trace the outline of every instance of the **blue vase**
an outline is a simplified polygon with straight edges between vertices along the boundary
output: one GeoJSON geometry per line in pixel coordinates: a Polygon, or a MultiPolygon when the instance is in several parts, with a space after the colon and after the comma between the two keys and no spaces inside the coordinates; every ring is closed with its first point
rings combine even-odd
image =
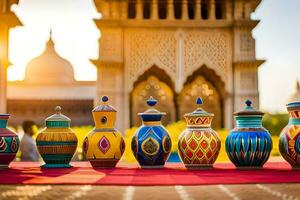
{"type": "Polygon", "coordinates": [[[147,104],[151,107],[147,111],[143,113],[139,113],[143,122],[142,126],[139,127],[132,139],[131,147],[134,155],[137,160],[142,168],[162,168],[164,165],[170,154],[172,145],[170,137],[167,131],[161,123],[161,117],[166,114],[161,112],[153,108],[157,102],[154,98],[150,97],[147,101],[147,104]]]}
{"type": "Polygon", "coordinates": [[[272,149],[272,141],[271,137],[269,133],[262,125],[262,118],[264,113],[256,110],[251,106],[252,102],[249,100],[247,100],[245,109],[239,112],[234,113],[236,122],[236,128],[233,129],[228,136],[225,143],[226,147],[226,151],[229,158],[234,164],[237,167],[243,167],[250,168],[261,167],[265,164],[269,157],[272,149]]]}

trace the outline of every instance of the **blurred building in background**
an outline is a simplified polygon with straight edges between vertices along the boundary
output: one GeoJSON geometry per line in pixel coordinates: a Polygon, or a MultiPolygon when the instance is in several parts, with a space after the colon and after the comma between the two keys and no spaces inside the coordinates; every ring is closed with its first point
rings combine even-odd
{"type": "Polygon", "coordinates": [[[259,6],[260,0],[128,0],[95,0],[95,5],[103,17],[95,22],[101,31],[99,60],[94,62],[98,69],[97,92],[98,96],[104,94],[109,95],[113,105],[117,108],[119,117],[118,126],[121,130],[140,123],[137,113],[147,109],[145,100],[151,95],[159,100],[158,109],[169,114],[163,119],[165,123],[181,119],[184,113],[193,111],[196,107],[195,100],[197,96],[201,96],[204,101],[203,107],[208,111],[216,114],[212,124],[216,128],[224,127],[229,128],[233,125],[232,112],[243,108],[245,99],[253,99],[255,108],[259,106],[258,77],[257,69],[265,61],[255,59],[255,41],[252,36],[251,32],[259,22],[250,18],[251,14],[259,6]]]}
{"type": "Polygon", "coordinates": [[[300,83],[298,80],[296,83],[296,89],[294,93],[290,95],[289,100],[288,98],[288,102],[295,102],[300,101],[300,83]]]}
{"type": "Polygon", "coordinates": [[[86,125],[93,124],[91,112],[96,91],[95,82],[77,81],[74,78],[74,73],[72,65],[66,60],[57,54],[50,33],[50,38],[43,53],[39,56],[31,60],[26,67],[25,79],[21,81],[8,82],[7,107],[9,113],[13,116],[10,121],[10,125],[20,125],[25,120],[32,120],[42,126],[45,118],[55,113],[54,110],[55,106],[60,105],[63,109],[63,113],[72,119],[72,125],[86,125]]]}

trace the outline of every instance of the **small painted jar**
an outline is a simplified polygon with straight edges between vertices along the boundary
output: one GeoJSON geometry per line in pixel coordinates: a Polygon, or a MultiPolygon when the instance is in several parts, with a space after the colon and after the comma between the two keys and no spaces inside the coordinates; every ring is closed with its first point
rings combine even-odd
{"type": "Polygon", "coordinates": [[[153,107],[157,104],[157,100],[151,97],[147,100],[147,104],[151,107],[146,111],[142,113],[138,113],[142,120],[142,124],[135,133],[132,139],[131,147],[134,155],[137,160],[142,168],[162,168],[164,165],[170,154],[172,145],[170,137],[168,131],[164,127],[161,122],[161,117],[167,113],[160,112],[153,107]]]}
{"type": "Polygon", "coordinates": [[[288,124],[281,132],[279,140],[279,149],[281,154],[286,161],[294,168],[300,169],[300,102],[295,102],[287,104],[287,109],[289,113],[289,122],[288,124]]]}
{"type": "Polygon", "coordinates": [[[108,100],[109,100],[107,96],[102,96],[102,104],[93,109],[92,113],[95,124],[95,128],[90,132],[84,140],[83,147],[83,151],[86,157],[94,168],[111,168],[115,167],[118,162],[121,158],[125,150],[125,143],[122,137],[120,132],[115,128],[116,116],[117,112],[114,107],[108,104],[108,100]]]}
{"type": "Polygon", "coordinates": [[[250,100],[245,101],[246,107],[242,111],[234,113],[236,122],[236,126],[229,134],[226,139],[225,144],[227,154],[232,163],[237,167],[244,168],[259,168],[263,166],[267,161],[270,155],[272,148],[272,141],[271,137],[269,133],[262,125],[262,120],[264,113],[260,111],[254,109],[250,100]]]}
{"type": "Polygon", "coordinates": [[[187,128],[181,134],[178,141],[178,149],[180,157],[182,161],[186,167],[191,169],[204,168],[208,168],[212,167],[218,156],[220,151],[221,146],[221,142],[217,133],[211,127],[211,123],[215,114],[209,113],[201,108],[202,103],[202,99],[199,97],[196,102],[199,107],[194,111],[190,113],[185,114],[184,117],[187,124],[187,128]]]}
{"type": "Polygon", "coordinates": [[[11,161],[12,162],[13,161],[16,155],[19,148],[19,144],[20,144],[18,136],[11,130],[7,128],[7,126],[8,120],[10,116],[9,114],[0,114],[0,168],[7,168],[11,161]]]}
{"type": "Polygon", "coordinates": [[[70,127],[71,120],[67,117],[61,113],[61,107],[58,105],[55,109],[56,113],[45,120],[46,127],[39,133],[36,139],[36,142],[38,150],[45,163],[45,164],[40,167],[47,168],[67,168],[71,167],[70,162],[73,156],[76,151],[78,141],[76,135],[70,127]]]}

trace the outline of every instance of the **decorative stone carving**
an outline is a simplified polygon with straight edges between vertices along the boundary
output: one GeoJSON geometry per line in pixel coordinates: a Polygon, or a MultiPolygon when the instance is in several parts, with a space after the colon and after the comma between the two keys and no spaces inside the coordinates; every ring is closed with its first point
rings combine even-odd
{"type": "Polygon", "coordinates": [[[156,30],[132,29],[125,32],[125,36],[126,56],[126,70],[125,70],[128,75],[128,85],[130,90],[133,84],[139,76],[143,74],[143,72],[155,64],[163,68],[171,77],[175,79],[176,75],[176,51],[177,43],[173,31],[165,30],[156,30]]]}
{"type": "Polygon", "coordinates": [[[100,42],[100,57],[101,61],[106,61],[123,62],[123,33],[122,29],[115,29],[117,28],[111,29],[103,28],[101,37],[100,42]]]}
{"type": "Polygon", "coordinates": [[[224,81],[228,80],[229,73],[230,67],[229,59],[231,55],[230,35],[223,31],[216,32],[208,31],[195,31],[186,32],[184,40],[184,50],[183,54],[184,58],[184,77],[188,76],[204,64],[216,71],[216,72],[222,79],[224,81]]]}

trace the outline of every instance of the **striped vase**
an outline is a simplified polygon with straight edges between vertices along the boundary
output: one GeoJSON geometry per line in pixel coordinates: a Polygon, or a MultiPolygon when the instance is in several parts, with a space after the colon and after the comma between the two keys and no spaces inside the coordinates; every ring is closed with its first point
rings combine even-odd
{"type": "Polygon", "coordinates": [[[70,124],[71,120],[65,116],[61,114],[61,109],[58,105],[56,108],[56,113],[45,120],[46,126],[37,136],[36,141],[39,152],[45,163],[46,164],[41,167],[46,168],[67,168],[71,167],[70,162],[76,150],[78,141],[76,136],[72,129],[70,128],[70,124]]]}

